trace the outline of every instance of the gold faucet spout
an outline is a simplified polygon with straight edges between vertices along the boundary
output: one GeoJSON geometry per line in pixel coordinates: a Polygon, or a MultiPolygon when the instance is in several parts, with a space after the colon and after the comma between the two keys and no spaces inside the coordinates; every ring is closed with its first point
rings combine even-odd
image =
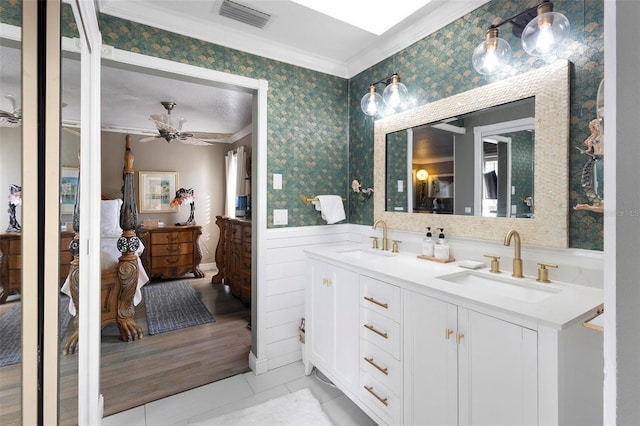
{"type": "Polygon", "coordinates": [[[383,252],[388,250],[387,224],[381,219],[379,219],[375,221],[373,225],[373,229],[375,230],[379,224],[381,224],[383,228],[382,248],[383,252]]]}
{"type": "Polygon", "coordinates": [[[524,278],[522,270],[521,247],[521,239],[519,233],[515,230],[511,229],[505,236],[504,241],[504,246],[509,246],[512,238],[514,241],[514,248],[513,271],[512,276],[518,278],[524,278]]]}

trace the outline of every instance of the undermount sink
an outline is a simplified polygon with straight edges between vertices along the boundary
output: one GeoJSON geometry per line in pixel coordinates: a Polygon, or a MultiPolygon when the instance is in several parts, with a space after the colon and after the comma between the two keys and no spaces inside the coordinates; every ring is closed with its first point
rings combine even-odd
{"type": "Polygon", "coordinates": [[[468,286],[472,286],[492,294],[511,298],[526,302],[539,302],[560,292],[561,290],[543,284],[539,284],[532,282],[528,279],[511,278],[498,275],[490,276],[470,271],[463,271],[437,277],[438,278],[456,284],[468,286]]]}
{"type": "Polygon", "coordinates": [[[369,249],[371,250],[359,249],[352,249],[350,250],[338,251],[337,253],[351,257],[356,259],[363,260],[378,259],[388,257],[393,257],[397,254],[387,251],[377,250],[369,249]]]}

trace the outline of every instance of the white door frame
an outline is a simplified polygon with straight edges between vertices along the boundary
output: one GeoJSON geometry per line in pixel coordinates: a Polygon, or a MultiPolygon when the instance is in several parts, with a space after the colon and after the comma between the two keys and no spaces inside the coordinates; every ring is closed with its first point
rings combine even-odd
{"type": "MultiPolygon", "coordinates": [[[[103,53],[103,61],[116,62],[143,69],[145,68],[194,79],[209,81],[226,88],[253,93],[253,142],[255,171],[251,174],[258,177],[252,181],[252,193],[257,195],[252,202],[252,209],[255,213],[252,220],[253,234],[253,251],[252,274],[253,287],[252,306],[256,313],[252,350],[249,357],[250,366],[257,374],[266,371],[266,361],[264,357],[266,345],[264,338],[264,298],[260,289],[265,287],[265,277],[258,272],[265,268],[266,206],[266,170],[267,156],[266,152],[267,138],[267,95],[268,85],[267,81],[239,76],[186,64],[117,49],[109,49],[107,54],[103,53]]],[[[87,380],[86,387],[92,389],[99,389],[99,376],[95,370],[99,368],[100,340],[93,339],[90,350],[80,348],[80,354],[92,354],[97,363],[85,377],[81,376],[81,380],[87,380]]],[[[91,185],[91,194],[85,197],[98,199],[100,188],[83,180],[83,185],[91,185]]],[[[99,96],[101,88],[99,80],[91,89],[91,96],[99,96]]],[[[80,318],[80,326],[89,319],[83,314],[80,318]]],[[[100,175],[89,179],[92,183],[99,182],[100,175]]],[[[88,343],[90,339],[81,337],[80,343],[84,342],[88,343]]],[[[99,294],[92,296],[92,300],[99,301],[99,294]]],[[[91,332],[100,337],[100,330],[91,332]]],[[[93,140],[100,140],[99,136],[93,140]]],[[[83,220],[88,216],[83,215],[83,220]]],[[[99,229],[96,225],[92,228],[99,229]]],[[[99,324],[99,320],[93,324],[99,324]]]]}

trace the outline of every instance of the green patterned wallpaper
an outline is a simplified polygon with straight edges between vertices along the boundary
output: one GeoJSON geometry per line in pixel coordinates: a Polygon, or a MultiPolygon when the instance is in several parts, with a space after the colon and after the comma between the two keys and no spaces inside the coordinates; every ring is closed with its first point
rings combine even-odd
{"type": "MultiPolygon", "coordinates": [[[[366,183],[373,180],[373,119],[364,115],[360,109],[359,103],[369,84],[398,71],[415,105],[421,105],[472,89],[505,77],[541,67],[557,58],[567,58],[573,65],[571,76],[570,133],[570,205],[587,202],[580,185],[580,174],[585,160],[573,146],[582,146],[582,141],[589,135],[588,124],[595,116],[595,102],[598,85],[604,74],[604,53],[603,0],[554,0],[554,10],[565,14],[571,22],[571,34],[556,57],[541,59],[529,56],[522,49],[518,40],[512,35],[508,24],[500,28],[500,34],[512,47],[511,67],[505,74],[494,76],[483,76],[475,72],[471,63],[472,50],[481,42],[488,27],[537,4],[538,1],[494,0],[479,8],[352,78],[349,83],[350,97],[350,120],[349,124],[350,142],[349,176],[366,183]]],[[[603,216],[592,212],[569,210],[568,214],[570,222],[569,237],[571,247],[598,250],[603,249],[603,216]]],[[[351,223],[373,224],[373,205],[367,205],[351,216],[351,223]]]]}
{"type": "Polygon", "coordinates": [[[531,212],[530,208],[522,201],[527,197],[531,197],[534,192],[533,184],[534,164],[534,146],[533,142],[534,138],[533,132],[525,130],[506,134],[502,135],[511,139],[511,162],[512,166],[511,173],[511,185],[515,188],[515,192],[512,196],[511,200],[511,204],[517,206],[517,212],[516,217],[525,217],[524,215],[531,212]]]}
{"type": "MultiPolygon", "coordinates": [[[[348,80],[257,56],[106,15],[98,16],[104,43],[122,49],[249,77],[269,80],[268,109],[268,211],[278,208],[289,208],[289,226],[306,226],[324,223],[313,207],[300,202],[300,197],[323,193],[347,196],[349,223],[373,224],[373,202],[360,203],[350,195],[350,181],[357,178],[365,188],[373,183],[373,119],[361,113],[359,103],[369,84],[394,72],[399,72],[417,106],[477,87],[509,75],[486,76],[475,73],[471,65],[471,54],[489,26],[534,5],[537,1],[494,0],[348,80]],[[282,173],[284,190],[273,190],[269,184],[273,173],[282,173]]],[[[604,74],[603,0],[556,0],[555,10],[566,14],[572,24],[572,32],[558,56],[573,62],[571,81],[571,147],[580,146],[589,133],[588,122],[595,117],[595,100],[598,85],[604,74]]],[[[570,247],[601,250],[603,243],[603,216],[587,211],[570,211],[570,247]]],[[[506,24],[500,35],[509,42],[513,51],[510,73],[516,74],[546,65],[547,61],[525,55],[506,24]]],[[[570,205],[586,202],[579,182],[584,159],[576,150],[570,149],[570,205]]],[[[20,0],[0,0],[0,21],[15,24],[12,20],[20,0]]],[[[75,26],[66,10],[62,29],[65,35],[75,35],[75,26]]],[[[384,191],[377,189],[375,196],[381,196],[384,191]]],[[[273,223],[269,212],[268,223],[273,223]]]]}

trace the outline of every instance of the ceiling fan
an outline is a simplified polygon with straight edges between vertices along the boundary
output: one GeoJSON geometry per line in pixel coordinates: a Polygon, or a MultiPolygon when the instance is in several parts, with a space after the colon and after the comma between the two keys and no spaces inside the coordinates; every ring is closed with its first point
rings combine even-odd
{"type": "Polygon", "coordinates": [[[20,125],[22,120],[22,111],[20,108],[16,108],[16,102],[14,97],[10,94],[6,94],[4,98],[7,98],[11,104],[13,112],[9,112],[0,110],[0,127],[16,127],[20,125]]]}
{"type": "Polygon", "coordinates": [[[231,134],[227,133],[206,133],[182,132],[182,126],[187,120],[181,117],[176,125],[172,119],[171,112],[176,105],[174,101],[162,101],[161,103],[166,110],[168,114],[152,114],[149,119],[153,121],[158,131],[157,135],[140,139],[143,143],[158,139],[163,139],[168,143],[174,140],[178,140],[183,143],[194,145],[209,145],[216,142],[222,142],[231,134]]]}

